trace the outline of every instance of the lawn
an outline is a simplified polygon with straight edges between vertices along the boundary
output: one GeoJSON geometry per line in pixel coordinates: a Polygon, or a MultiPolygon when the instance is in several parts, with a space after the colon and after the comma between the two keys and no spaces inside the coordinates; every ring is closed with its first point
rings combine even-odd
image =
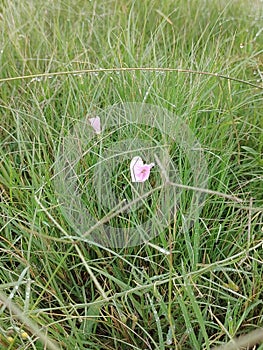
{"type": "Polygon", "coordinates": [[[0,349],[27,349],[154,350],[263,349],[263,155],[263,0],[141,0],[55,0],[3,1],[0,6],[0,199],[0,349]],[[131,182],[130,161],[139,155],[146,164],[155,163],[146,182],[131,182]],[[90,118],[100,117],[100,130],[93,129],[90,118]]]}

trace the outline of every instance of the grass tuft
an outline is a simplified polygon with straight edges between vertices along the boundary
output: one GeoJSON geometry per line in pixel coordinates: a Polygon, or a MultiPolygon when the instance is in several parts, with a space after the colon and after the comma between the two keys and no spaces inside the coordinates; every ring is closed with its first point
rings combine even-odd
{"type": "MultiPolygon", "coordinates": [[[[262,1],[190,0],[101,1],[65,0],[52,1],[30,0],[24,1],[2,1],[0,8],[1,33],[0,40],[0,110],[1,116],[0,147],[0,349],[124,349],[219,349],[233,349],[233,338],[237,345],[262,349],[262,294],[262,261],[263,210],[262,189],[263,145],[262,118],[263,60],[262,1]],[[200,188],[196,188],[189,160],[168,136],[169,152],[180,176],[180,206],[174,206],[173,222],[140,245],[115,248],[92,242],[73,227],[63,211],[54,182],[59,175],[55,164],[62,148],[64,139],[78,123],[88,116],[98,115],[114,104],[128,102],[146,103],[166,109],[183,120],[200,144],[208,167],[209,176],[204,205],[193,225],[183,234],[181,229],[188,206],[200,188]]],[[[162,175],[160,163],[153,169],[147,188],[152,197],[143,198],[142,206],[127,214],[125,205],[117,207],[117,212],[112,212],[98,202],[98,194],[93,188],[94,170],[101,156],[100,142],[107,146],[110,156],[120,136],[147,157],[151,147],[159,147],[164,135],[151,126],[138,125],[135,129],[129,126],[116,132],[109,130],[100,136],[77,165],[78,190],[92,192],[92,200],[83,196],[84,203],[97,218],[94,225],[110,220],[113,226],[134,227],[156,213],[163,188],[158,192],[155,187],[162,175]],[[144,141],[141,151],[138,137],[144,141]]],[[[133,193],[129,178],[129,147],[118,155],[126,160],[118,167],[118,157],[113,154],[116,165],[116,176],[108,177],[104,190],[111,184],[119,201],[126,196],[132,200],[133,193]]],[[[153,223],[155,228],[163,227],[157,215],[153,223]]],[[[179,192],[174,180],[173,187],[179,192]]]]}

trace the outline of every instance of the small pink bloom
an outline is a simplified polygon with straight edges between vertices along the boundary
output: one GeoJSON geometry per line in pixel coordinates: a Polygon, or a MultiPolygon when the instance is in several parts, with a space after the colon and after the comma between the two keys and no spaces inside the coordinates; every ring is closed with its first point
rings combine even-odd
{"type": "Polygon", "coordinates": [[[100,134],[101,132],[101,128],[100,117],[97,116],[93,118],[89,118],[89,121],[96,134],[100,134]]]}
{"type": "Polygon", "coordinates": [[[154,166],[154,163],[148,164],[143,164],[141,157],[137,156],[133,158],[130,165],[130,169],[132,182],[145,182],[149,177],[151,168],[154,166]]]}

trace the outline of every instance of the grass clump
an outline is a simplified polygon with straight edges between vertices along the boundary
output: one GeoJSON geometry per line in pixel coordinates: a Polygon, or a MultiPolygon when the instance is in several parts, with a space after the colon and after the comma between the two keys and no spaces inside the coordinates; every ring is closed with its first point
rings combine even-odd
{"type": "MultiPolygon", "coordinates": [[[[7,349],[210,349],[262,326],[262,153],[263,149],[262,126],[262,28],[263,10],[261,1],[201,1],[84,1],[31,1],[24,2],[2,2],[0,6],[2,30],[0,40],[0,82],[1,86],[0,105],[1,120],[0,177],[1,212],[0,255],[0,348],[7,349]],[[167,109],[187,125],[200,143],[208,168],[208,193],[198,219],[185,233],[181,231],[186,210],[196,191],[182,188],[179,206],[172,221],[152,239],[140,245],[115,249],[91,242],[75,228],[65,216],[53,182],[59,175],[55,165],[65,137],[84,118],[102,113],[110,106],[127,102],[145,103],[167,109]],[[129,66],[138,70],[122,71],[129,66]],[[85,71],[105,68],[109,71],[85,71]],[[237,196],[242,202],[235,202],[237,196]]],[[[100,135],[77,167],[78,174],[85,173],[84,177],[77,177],[79,188],[93,193],[92,201],[84,197],[85,204],[100,220],[109,214],[108,208],[100,206],[93,185],[93,170],[101,154],[100,135]]],[[[109,129],[104,141],[110,152],[121,136],[124,141],[130,139],[139,150],[136,138],[144,139],[143,148],[147,158],[147,147],[161,144],[164,135],[150,126],[141,125],[138,129],[127,126],[116,134],[109,129]]],[[[112,224],[124,226],[144,221],[158,210],[158,195],[144,201],[140,212],[134,211],[131,217],[123,213],[122,218],[112,217],[112,224]]],[[[194,177],[186,155],[167,137],[170,152],[182,184],[193,185],[194,177]]],[[[126,187],[129,163],[128,158],[120,166],[116,163],[116,175],[110,181],[118,199],[132,195],[130,184],[126,187]]],[[[149,191],[155,188],[161,173],[157,165],[148,183],[149,191]]],[[[258,341],[257,348],[263,349],[258,341]]]]}

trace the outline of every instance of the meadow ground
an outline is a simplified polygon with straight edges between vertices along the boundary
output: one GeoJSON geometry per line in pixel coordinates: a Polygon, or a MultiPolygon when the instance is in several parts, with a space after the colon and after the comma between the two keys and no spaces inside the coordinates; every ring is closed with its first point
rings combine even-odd
{"type": "MultiPolygon", "coordinates": [[[[176,0],[152,1],[52,0],[4,1],[0,5],[0,86],[0,143],[0,221],[0,349],[128,349],[215,349],[239,349],[240,345],[229,342],[234,338],[242,336],[243,348],[263,349],[263,334],[253,333],[263,326],[263,250],[262,190],[263,146],[263,2],[259,0],[176,0]],[[163,126],[145,125],[146,121],[114,130],[114,124],[100,136],[87,141],[90,150],[79,160],[75,170],[82,202],[99,222],[123,228],[136,227],[151,217],[154,236],[139,245],[115,247],[90,241],[68,218],[59,199],[55,181],[60,173],[55,165],[64,139],[83,118],[103,114],[111,106],[125,102],[153,105],[178,117],[193,134],[202,152],[202,163],[198,162],[180,140],[180,131],[170,128],[170,137],[164,137],[163,126]],[[159,221],[159,198],[164,194],[162,185],[155,189],[164,175],[158,159],[146,159],[156,164],[146,185],[150,193],[129,215],[122,206],[116,211],[99,202],[110,185],[118,199],[132,197],[126,139],[138,154],[149,155],[151,145],[166,145],[180,184],[193,187],[181,188],[179,201],[174,208],[172,219],[164,228],[159,221]],[[102,146],[111,154],[114,171],[108,174],[105,168],[106,185],[98,185],[95,169],[101,156],[102,146]],[[196,193],[203,193],[198,216],[187,229],[182,229],[189,205],[195,200],[196,193]],[[196,170],[206,168],[208,194],[197,188],[196,170]],[[119,157],[126,155],[123,161],[115,164],[114,147],[124,141],[119,157]]],[[[98,228],[87,222],[84,211],[71,217],[83,220],[90,232],[98,228]]],[[[70,195],[72,188],[65,186],[64,192],[70,195]]]]}

